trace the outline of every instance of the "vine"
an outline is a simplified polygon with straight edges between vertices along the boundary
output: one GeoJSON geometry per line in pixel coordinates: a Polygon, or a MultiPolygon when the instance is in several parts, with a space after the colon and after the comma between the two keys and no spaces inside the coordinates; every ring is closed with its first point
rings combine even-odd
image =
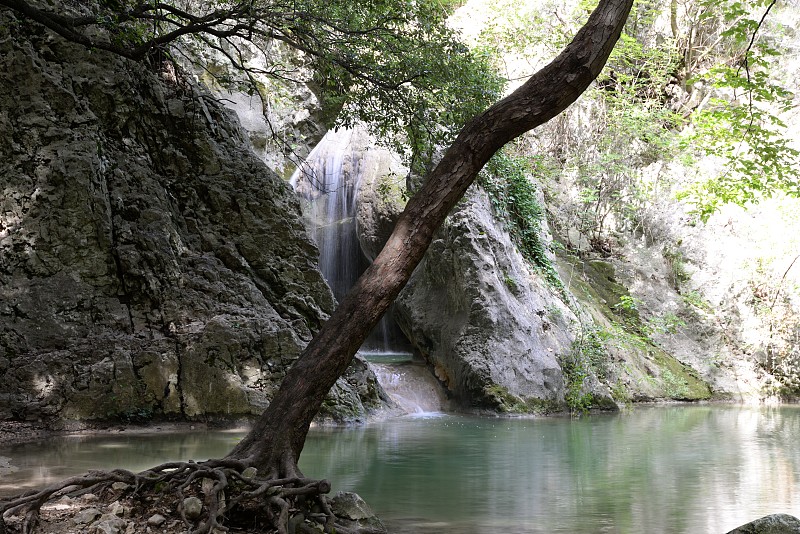
{"type": "Polygon", "coordinates": [[[547,174],[549,170],[541,158],[512,157],[507,151],[501,151],[491,159],[479,179],[479,183],[488,194],[497,217],[506,222],[510,235],[525,259],[531,263],[550,285],[562,293],[566,290],[548,255],[548,250],[540,235],[543,210],[537,198],[535,187],[527,176],[532,174],[541,176],[547,174]]]}

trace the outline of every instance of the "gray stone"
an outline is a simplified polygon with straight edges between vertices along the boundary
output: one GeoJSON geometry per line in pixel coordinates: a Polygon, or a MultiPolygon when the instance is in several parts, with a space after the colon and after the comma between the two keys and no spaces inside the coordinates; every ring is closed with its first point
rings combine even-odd
{"type": "Polygon", "coordinates": [[[800,519],[790,515],[784,514],[773,514],[761,518],[730,531],[728,534],[796,534],[800,533],[800,519]]]}
{"type": "Polygon", "coordinates": [[[79,525],[83,525],[91,523],[103,515],[101,511],[96,508],[92,507],[91,508],[87,508],[80,511],[74,516],[72,520],[74,524],[79,525]]]}
{"type": "MultiPolygon", "coordinates": [[[[286,184],[257,157],[234,115],[198,87],[186,90],[141,64],[65,42],[41,28],[10,39],[9,11],[0,14],[0,55],[5,59],[0,78],[0,254],[0,417],[34,420],[104,419],[145,420],[154,416],[236,416],[258,414],[266,407],[285,371],[334,307],[332,295],[317,268],[317,250],[306,234],[297,201],[286,184]]],[[[342,398],[346,411],[381,399],[342,398]]]]}
{"type": "Polygon", "coordinates": [[[155,526],[160,526],[164,523],[166,522],[166,518],[163,516],[159,514],[155,514],[148,518],[147,523],[148,525],[155,526]]]}
{"type": "Polygon", "coordinates": [[[115,501],[107,506],[108,513],[114,516],[121,517],[125,515],[127,511],[125,507],[119,501],[115,501]]]}
{"type": "MultiPolygon", "coordinates": [[[[407,337],[433,368],[437,377],[447,388],[454,399],[464,405],[506,412],[521,412],[557,409],[564,405],[565,384],[558,358],[568,353],[574,338],[571,323],[576,322],[574,314],[563,302],[558,292],[535,273],[514,246],[508,234],[494,219],[488,198],[482,191],[472,190],[454,210],[437,234],[427,254],[396,302],[395,318],[407,337]]],[[[599,396],[610,396],[600,391],[599,396]]]]}
{"type": "Polygon", "coordinates": [[[101,517],[98,521],[91,525],[89,532],[91,534],[120,534],[126,531],[128,526],[128,522],[114,515],[106,514],[101,517]]]}
{"type": "Polygon", "coordinates": [[[360,528],[368,528],[375,532],[387,532],[381,521],[377,518],[372,510],[366,502],[357,494],[350,492],[338,492],[329,502],[332,511],[346,526],[360,528]]]}
{"type": "Polygon", "coordinates": [[[187,497],[182,501],[182,505],[183,511],[187,519],[194,520],[200,517],[202,510],[203,506],[202,502],[199,498],[195,497],[187,497]]]}
{"type": "MultiPolygon", "coordinates": [[[[362,152],[358,167],[360,176],[359,190],[356,199],[356,221],[358,237],[362,252],[371,260],[377,256],[394,228],[396,222],[406,203],[405,194],[405,178],[409,170],[403,165],[399,155],[385,148],[378,147],[373,140],[367,149],[362,152]]],[[[366,138],[366,134],[360,132],[359,137],[366,138]]]]}

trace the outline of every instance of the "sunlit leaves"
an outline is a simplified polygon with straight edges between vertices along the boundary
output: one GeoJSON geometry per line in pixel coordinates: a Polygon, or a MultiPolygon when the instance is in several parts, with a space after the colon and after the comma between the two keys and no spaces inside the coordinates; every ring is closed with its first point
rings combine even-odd
{"type": "Polygon", "coordinates": [[[769,76],[774,64],[768,59],[781,53],[766,39],[758,39],[766,12],[775,2],[760,0],[751,3],[733,2],[720,3],[702,2],[707,8],[725,9],[716,13],[729,24],[721,33],[728,53],[727,60],[711,68],[704,76],[714,89],[714,95],[703,108],[693,113],[691,126],[683,140],[684,149],[717,157],[724,163],[717,176],[691,186],[678,196],[690,202],[701,220],[706,220],[725,203],[745,205],[780,191],[799,197],[800,152],[790,145],[784,134],[787,127],[779,116],[793,107],[793,94],[769,76]],[[761,12],[753,11],[752,6],[761,7],[761,12]]]}
{"type": "Polygon", "coordinates": [[[84,46],[111,51],[136,60],[173,54],[202,67],[204,53],[211,49],[225,58],[240,76],[228,79],[224,73],[214,81],[248,85],[251,94],[259,93],[257,75],[309,84],[323,104],[323,117],[331,128],[365,122],[383,142],[406,146],[408,155],[432,154],[432,147],[449,143],[461,125],[499,98],[501,85],[485,55],[472,53],[445,21],[460,0],[376,0],[362,3],[348,0],[236,0],[197,2],[178,0],[101,0],[76,7],[77,12],[64,14],[61,8],[35,7],[18,0],[33,13],[33,18],[84,46]],[[295,49],[303,58],[292,66],[278,53],[273,53],[275,43],[295,49]],[[254,55],[263,56],[261,62],[250,61],[254,55]]]}

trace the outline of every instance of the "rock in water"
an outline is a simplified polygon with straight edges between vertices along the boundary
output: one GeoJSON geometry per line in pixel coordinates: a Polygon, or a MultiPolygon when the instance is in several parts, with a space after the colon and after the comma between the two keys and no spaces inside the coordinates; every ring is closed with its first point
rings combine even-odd
{"type": "Polygon", "coordinates": [[[728,534],[800,534],[800,520],[793,516],[785,514],[773,514],[761,518],[730,531],[728,534]]]}
{"type": "Polygon", "coordinates": [[[357,494],[350,492],[338,492],[330,501],[331,511],[347,526],[357,531],[361,529],[365,529],[370,532],[387,532],[385,527],[377,517],[367,503],[357,494]]]}

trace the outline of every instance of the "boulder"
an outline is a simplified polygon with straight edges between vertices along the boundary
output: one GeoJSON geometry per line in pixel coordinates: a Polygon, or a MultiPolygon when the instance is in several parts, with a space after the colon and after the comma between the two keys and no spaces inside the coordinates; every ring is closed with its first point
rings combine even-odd
{"type": "Polygon", "coordinates": [[[346,526],[356,531],[363,529],[369,532],[378,533],[383,533],[388,532],[381,521],[377,517],[367,503],[357,494],[350,492],[338,492],[329,502],[331,510],[346,526]]]}
{"type": "Polygon", "coordinates": [[[796,534],[800,533],[800,519],[790,515],[784,514],[774,514],[760,518],[728,532],[728,534],[796,534]]]}
{"type": "Polygon", "coordinates": [[[395,317],[409,340],[428,362],[454,399],[464,405],[508,412],[524,412],[558,409],[564,406],[565,382],[558,359],[568,353],[574,338],[571,325],[575,317],[556,290],[535,273],[514,246],[507,232],[494,219],[488,197],[480,190],[474,188],[454,210],[436,236],[424,259],[397,300],[395,317]]]}

